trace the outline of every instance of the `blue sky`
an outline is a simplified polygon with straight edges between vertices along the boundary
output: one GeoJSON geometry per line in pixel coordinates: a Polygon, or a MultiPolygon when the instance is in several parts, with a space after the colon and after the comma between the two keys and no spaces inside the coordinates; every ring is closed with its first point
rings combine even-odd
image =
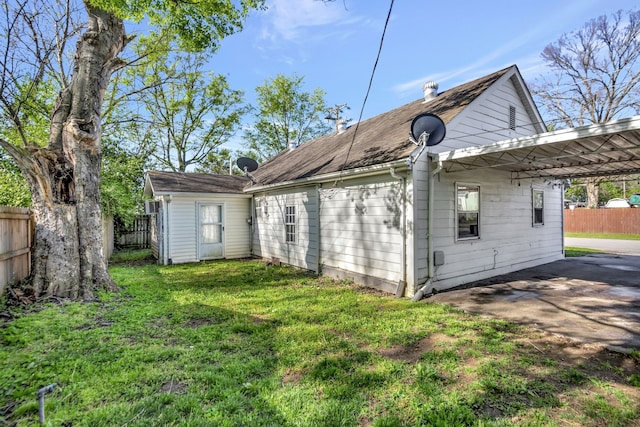
{"type": "MultiPolygon", "coordinates": [[[[639,7],[637,2],[628,0],[516,1],[510,0],[456,1],[395,0],[392,13],[372,87],[363,115],[365,119],[420,98],[422,84],[429,79],[438,82],[441,91],[513,64],[517,64],[526,81],[534,80],[547,70],[539,55],[545,46],[555,41],[563,34],[579,28],[590,19],[619,10],[625,11],[639,7]]],[[[244,90],[247,102],[253,102],[255,87],[279,73],[304,76],[305,89],[323,88],[327,93],[326,101],[331,105],[347,103],[350,107],[347,116],[355,121],[358,117],[366,92],[391,0],[337,0],[329,4],[314,0],[267,0],[268,11],[254,11],[247,21],[243,31],[224,40],[221,48],[211,60],[211,70],[227,76],[232,88],[244,90]]]]}

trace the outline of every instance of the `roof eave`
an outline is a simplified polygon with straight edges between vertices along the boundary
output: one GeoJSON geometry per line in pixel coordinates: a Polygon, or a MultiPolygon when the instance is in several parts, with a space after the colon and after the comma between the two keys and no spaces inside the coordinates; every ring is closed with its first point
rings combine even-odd
{"type": "Polygon", "coordinates": [[[351,179],[379,175],[387,173],[389,168],[409,168],[408,163],[409,158],[404,158],[390,162],[378,164],[365,167],[329,173],[321,175],[276,183],[263,185],[255,185],[244,189],[245,193],[254,193],[278,189],[307,185],[316,184],[333,181],[341,181],[347,179],[351,179]]]}
{"type": "Polygon", "coordinates": [[[191,192],[169,191],[158,191],[153,193],[153,197],[158,197],[171,195],[172,196],[195,197],[200,197],[205,196],[210,197],[215,196],[231,198],[250,198],[250,196],[245,193],[225,193],[221,192],[217,193],[211,192],[191,192]]]}

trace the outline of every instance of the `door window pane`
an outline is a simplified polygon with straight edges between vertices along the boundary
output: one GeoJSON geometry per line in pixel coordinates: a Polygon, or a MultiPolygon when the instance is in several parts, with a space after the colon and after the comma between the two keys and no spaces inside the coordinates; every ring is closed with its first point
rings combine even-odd
{"type": "Polygon", "coordinates": [[[201,244],[222,243],[222,225],[206,224],[201,227],[201,244]]]}

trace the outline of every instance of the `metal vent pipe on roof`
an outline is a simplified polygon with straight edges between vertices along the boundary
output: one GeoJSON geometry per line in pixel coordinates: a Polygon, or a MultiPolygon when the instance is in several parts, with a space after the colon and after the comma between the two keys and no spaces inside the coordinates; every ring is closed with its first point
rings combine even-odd
{"type": "Polygon", "coordinates": [[[290,151],[294,150],[297,146],[296,141],[294,140],[290,140],[288,143],[288,147],[290,151]]]}
{"type": "Polygon", "coordinates": [[[424,83],[423,87],[424,97],[424,101],[425,103],[436,98],[438,94],[438,84],[432,81],[428,81],[424,83]]]}

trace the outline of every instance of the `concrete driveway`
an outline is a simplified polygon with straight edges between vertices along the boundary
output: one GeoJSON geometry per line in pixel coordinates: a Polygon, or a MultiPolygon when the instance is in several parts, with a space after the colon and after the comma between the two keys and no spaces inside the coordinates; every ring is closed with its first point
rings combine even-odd
{"type": "Polygon", "coordinates": [[[640,350],[640,256],[617,254],[595,254],[581,257],[571,258],[497,277],[472,283],[461,288],[436,294],[424,300],[453,305],[467,312],[485,315],[527,325],[552,333],[568,337],[583,342],[600,344],[612,350],[628,352],[633,349],[640,350]]]}

